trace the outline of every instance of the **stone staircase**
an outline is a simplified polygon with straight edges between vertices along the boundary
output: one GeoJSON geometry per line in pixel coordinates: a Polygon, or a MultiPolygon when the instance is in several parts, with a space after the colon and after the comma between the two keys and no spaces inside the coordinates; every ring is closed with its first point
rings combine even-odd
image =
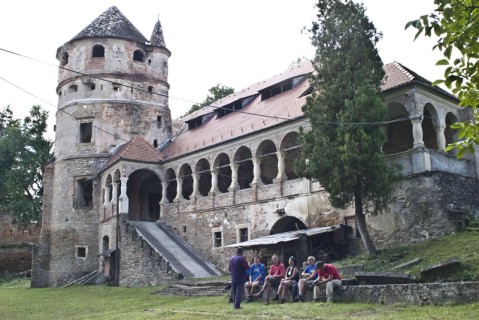
{"type": "Polygon", "coordinates": [[[181,282],[173,284],[161,291],[157,292],[157,294],[164,295],[190,296],[220,296],[224,295],[230,291],[225,289],[229,282],[221,281],[200,281],[198,282],[181,282]]]}

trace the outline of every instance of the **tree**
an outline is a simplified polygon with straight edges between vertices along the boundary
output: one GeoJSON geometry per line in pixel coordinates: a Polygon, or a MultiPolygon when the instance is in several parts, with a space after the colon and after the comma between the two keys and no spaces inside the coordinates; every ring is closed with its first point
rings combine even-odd
{"type": "Polygon", "coordinates": [[[444,73],[444,79],[435,81],[434,86],[443,83],[460,99],[460,106],[471,109],[474,121],[460,122],[450,126],[454,129],[459,129],[459,141],[447,145],[446,152],[457,146],[458,152],[458,157],[462,157],[466,152],[474,153],[474,145],[479,144],[479,44],[479,0],[434,0],[436,7],[433,13],[422,16],[418,19],[408,22],[405,28],[413,27],[417,29],[416,38],[423,33],[427,37],[431,37],[433,34],[439,38],[433,48],[441,51],[445,57],[438,61],[436,65],[447,66],[444,73]]]}
{"type": "Polygon", "coordinates": [[[44,138],[45,131],[46,133],[48,112],[42,110],[40,106],[33,106],[29,114],[22,121],[13,119],[13,114],[9,107],[3,109],[0,113],[0,178],[0,210],[7,212],[17,221],[24,224],[41,220],[42,197],[43,191],[41,166],[51,158],[52,142],[44,138]]]}
{"type": "Polygon", "coordinates": [[[209,89],[209,93],[210,93],[205,100],[205,101],[199,104],[194,104],[190,109],[185,115],[185,116],[203,108],[203,107],[208,106],[222,98],[223,98],[233,93],[234,93],[234,88],[233,88],[219,84],[215,85],[217,86],[212,87],[209,89]]]}
{"type": "Polygon", "coordinates": [[[313,23],[310,33],[313,44],[316,48],[316,53],[313,63],[316,71],[311,80],[313,90],[302,110],[309,120],[312,128],[308,131],[301,130],[299,139],[302,146],[302,153],[294,168],[299,174],[319,182],[329,194],[329,198],[333,207],[344,208],[354,203],[357,226],[365,246],[369,253],[376,253],[376,249],[367,230],[364,209],[377,213],[384,209],[393,184],[398,175],[396,170],[386,165],[381,149],[385,139],[382,125],[387,113],[387,108],[380,95],[380,84],[384,74],[382,62],[375,47],[381,36],[367,17],[363,5],[356,4],[351,0],[319,0],[316,6],[318,10],[318,21],[313,23]]]}

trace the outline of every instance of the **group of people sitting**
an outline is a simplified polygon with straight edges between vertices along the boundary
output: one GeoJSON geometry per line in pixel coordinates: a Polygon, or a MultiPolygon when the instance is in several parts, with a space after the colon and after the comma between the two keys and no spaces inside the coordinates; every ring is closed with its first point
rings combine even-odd
{"type": "MultiPolygon", "coordinates": [[[[335,287],[341,286],[342,280],[335,266],[321,261],[316,261],[315,257],[311,256],[304,262],[301,269],[297,267],[296,260],[294,256],[289,257],[287,269],[279,260],[277,255],[272,256],[272,264],[267,276],[265,267],[260,261],[259,255],[255,255],[251,264],[247,266],[242,266],[246,272],[247,278],[244,284],[244,289],[237,287],[236,293],[243,289],[246,293],[246,302],[251,301],[255,297],[264,296],[265,304],[269,304],[269,288],[277,289],[277,293],[273,300],[279,300],[280,303],[285,303],[285,298],[286,290],[292,290],[293,301],[297,302],[304,301],[304,295],[307,288],[314,288],[313,293],[313,301],[319,301],[321,288],[325,288],[327,302],[333,302],[333,292],[335,287]],[[257,293],[254,292],[259,289],[257,293]]],[[[238,248],[236,255],[241,257],[246,261],[242,256],[242,248],[238,248]]],[[[241,297],[234,297],[236,292],[232,291],[232,297],[234,301],[241,297]]],[[[230,259],[230,272],[232,271],[230,259]]],[[[238,295],[242,295],[242,291],[238,295]]]]}

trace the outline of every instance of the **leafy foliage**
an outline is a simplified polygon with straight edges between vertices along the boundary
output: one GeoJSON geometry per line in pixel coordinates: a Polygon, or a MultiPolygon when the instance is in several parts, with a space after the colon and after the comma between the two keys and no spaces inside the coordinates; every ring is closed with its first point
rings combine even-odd
{"type": "Polygon", "coordinates": [[[435,85],[443,83],[460,99],[460,106],[472,109],[473,121],[460,122],[450,126],[454,129],[458,129],[460,141],[452,143],[446,147],[446,151],[458,147],[458,157],[462,157],[467,152],[474,153],[473,145],[479,144],[479,44],[479,0],[434,0],[436,7],[433,13],[421,16],[419,19],[408,22],[406,28],[413,27],[417,29],[416,38],[422,34],[427,37],[437,36],[437,42],[432,49],[440,50],[445,57],[437,61],[437,65],[447,66],[444,73],[444,79],[435,81],[435,85]]]}
{"type": "Polygon", "coordinates": [[[13,119],[13,114],[9,107],[3,109],[0,113],[0,177],[0,210],[7,212],[17,221],[22,223],[41,220],[42,196],[43,191],[41,166],[49,160],[51,156],[52,142],[43,137],[47,127],[48,112],[42,110],[40,106],[32,106],[30,114],[21,121],[13,119]]]}
{"type": "Polygon", "coordinates": [[[234,88],[233,88],[219,84],[215,85],[217,86],[212,87],[209,89],[209,93],[206,98],[205,101],[199,104],[194,104],[190,109],[185,115],[185,116],[203,108],[203,107],[208,106],[222,98],[223,98],[233,93],[234,93],[234,88]]]}
{"type": "Polygon", "coordinates": [[[345,208],[354,201],[359,230],[368,250],[373,253],[375,249],[364,224],[363,203],[372,203],[374,213],[384,208],[394,180],[397,176],[394,170],[387,167],[381,149],[385,139],[382,125],[387,113],[387,107],[379,94],[381,81],[384,75],[381,60],[375,47],[381,36],[366,16],[364,7],[349,0],[344,2],[340,0],[319,0],[317,4],[318,12],[318,21],[314,22],[311,31],[313,44],[317,47],[314,62],[316,73],[311,80],[313,92],[303,109],[311,124],[311,131],[301,131],[302,156],[296,164],[296,171],[305,177],[319,181],[329,194],[330,201],[334,207],[345,208]]]}

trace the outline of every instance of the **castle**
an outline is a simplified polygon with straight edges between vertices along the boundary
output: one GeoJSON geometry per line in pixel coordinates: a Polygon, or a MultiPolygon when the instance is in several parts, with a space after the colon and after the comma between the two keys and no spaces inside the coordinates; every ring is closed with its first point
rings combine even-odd
{"type": "MultiPolygon", "coordinates": [[[[62,286],[89,275],[124,286],[157,285],[173,278],[214,276],[226,271],[228,258],[237,243],[268,256],[275,252],[284,256],[292,252],[339,255],[334,248],[347,250],[346,242],[355,243],[354,210],[334,210],[329,203],[327,194],[319,184],[297,176],[292,167],[301,149],[297,142],[300,127],[308,128],[309,124],[300,110],[310,92],[308,76],[314,69],[309,61],[302,62],[273,77],[255,84],[176,121],[172,121],[168,104],[168,60],[170,53],[166,46],[160,21],[155,25],[150,39],[146,39],[116,7],[111,7],[56,51],[60,66],[57,90],[59,100],[56,118],[55,158],[44,166],[44,204],[41,236],[33,254],[32,287],[62,286]]],[[[394,243],[418,241],[459,230],[470,217],[479,217],[479,202],[474,196],[478,190],[478,153],[459,159],[441,150],[457,137],[450,125],[458,120],[469,119],[468,111],[458,107],[458,99],[395,61],[385,66],[386,75],[382,89],[389,109],[386,128],[388,139],[383,148],[389,161],[401,164],[404,177],[397,185],[389,207],[381,216],[368,216],[368,226],[375,242],[379,247],[394,243]]]]}

